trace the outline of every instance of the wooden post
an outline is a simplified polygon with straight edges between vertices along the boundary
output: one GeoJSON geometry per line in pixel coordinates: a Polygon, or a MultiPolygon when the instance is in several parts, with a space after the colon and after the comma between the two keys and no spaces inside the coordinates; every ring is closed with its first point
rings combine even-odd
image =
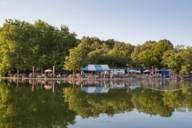
{"type": "Polygon", "coordinates": [[[19,69],[17,65],[17,88],[19,85],[19,69]]]}
{"type": "Polygon", "coordinates": [[[55,90],[55,81],[51,81],[53,82],[52,85],[52,91],[54,94],[55,90]]]}
{"type": "Polygon", "coordinates": [[[19,79],[18,78],[16,79],[17,87],[19,86],[19,79]]]}
{"type": "Polygon", "coordinates": [[[36,77],[35,76],[35,67],[33,65],[32,70],[32,78],[36,77]]]}
{"type": "Polygon", "coordinates": [[[36,81],[32,80],[32,93],[35,89],[35,82],[36,81]]]}
{"type": "Polygon", "coordinates": [[[55,76],[55,66],[53,66],[53,70],[52,75],[53,79],[55,76]]]}

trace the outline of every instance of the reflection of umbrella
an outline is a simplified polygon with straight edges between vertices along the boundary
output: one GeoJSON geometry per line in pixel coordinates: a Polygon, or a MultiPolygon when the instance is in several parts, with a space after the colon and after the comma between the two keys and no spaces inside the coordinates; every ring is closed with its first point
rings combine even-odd
{"type": "Polygon", "coordinates": [[[50,69],[46,69],[45,72],[47,73],[48,72],[52,72],[52,70],[50,69]]]}
{"type": "Polygon", "coordinates": [[[53,87],[50,85],[44,85],[44,88],[47,90],[49,90],[53,87]]]}

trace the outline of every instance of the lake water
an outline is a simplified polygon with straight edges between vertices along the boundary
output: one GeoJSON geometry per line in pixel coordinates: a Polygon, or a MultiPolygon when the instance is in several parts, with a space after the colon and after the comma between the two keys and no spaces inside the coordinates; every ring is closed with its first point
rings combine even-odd
{"type": "Polygon", "coordinates": [[[0,82],[0,127],[5,128],[129,128],[192,128],[192,82],[190,81],[181,82],[164,80],[148,80],[144,81],[138,80],[128,80],[126,81],[85,81],[82,83],[71,84],[58,81],[47,81],[49,82],[41,81],[27,81],[23,82],[3,81],[0,82]]]}

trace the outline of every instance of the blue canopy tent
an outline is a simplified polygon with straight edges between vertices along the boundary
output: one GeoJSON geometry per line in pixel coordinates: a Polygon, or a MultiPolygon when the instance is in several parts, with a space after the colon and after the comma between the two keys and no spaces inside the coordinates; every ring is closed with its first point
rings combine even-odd
{"type": "Polygon", "coordinates": [[[85,73],[88,72],[101,72],[110,71],[110,69],[108,65],[94,64],[90,64],[81,69],[81,71],[85,73]]]}
{"type": "Polygon", "coordinates": [[[162,69],[160,70],[160,74],[161,74],[163,78],[168,78],[170,75],[170,71],[167,69],[162,69]]]}
{"type": "Polygon", "coordinates": [[[87,87],[81,87],[81,91],[83,92],[90,93],[108,93],[109,90],[110,89],[102,86],[94,86],[96,87],[92,86],[94,87],[89,86],[87,87]]]}

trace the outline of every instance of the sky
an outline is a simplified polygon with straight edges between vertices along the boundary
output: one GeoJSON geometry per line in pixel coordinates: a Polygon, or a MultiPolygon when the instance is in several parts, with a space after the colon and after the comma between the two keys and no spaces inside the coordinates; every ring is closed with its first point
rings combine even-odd
{"type": "Polygon", "coordinates": [[[148,40],[153,40],[168,39],[175,45],[181,44],[186,45],[192,46],[192,0],[0,0],[0,26],[7,18],[24,20],[32,23],[39,19],[43,20],[54,26],[64,25],[68,26],[71,32],[75,32],[80,39],[83,36],[91,36],[98,37],[104,40],[109,39],[113,39],[133,44],[141,44],[148,40]]]}

